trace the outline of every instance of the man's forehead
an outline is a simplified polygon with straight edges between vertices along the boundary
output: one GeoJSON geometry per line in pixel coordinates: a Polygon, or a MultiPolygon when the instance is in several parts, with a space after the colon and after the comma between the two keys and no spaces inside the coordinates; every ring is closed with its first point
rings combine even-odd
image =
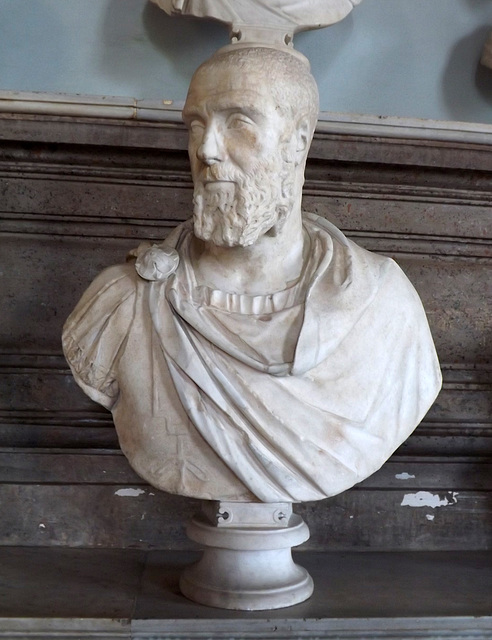
{"type": "Polygon", "coordinates": [[[190,89],[184,109],[184,114],[193,111],[198,111],[203,109],[209,112],[236,110],[244,111],[266,116],[276,109],[272,96],[267,93],[263,93],[251,90],[223,89],[219,87],[207,92],[203,91],[203,86],[197,91],[190,89]]]}
{"type": "Polygon", "coordinates": [[[210,99],[215,99],[220,95],[228,95],[230,100],[235,100],[240,105],[241,99],[245,103],[249,101],[250,105],[259,103],[272,104],[274,100],[272,92],[272,77],[254,67],[237,66],[232,64],[205,65],[196,73],[191,82],[186,103],[195,103],[210,99]]]}
{"type": "Polygon", "coordinates": [[[268,67],[264,65],[260,67],[255,64],[238,63],[234,58],[228,59],[226,58],[217,62],[212,61],[204,64],[198,69],[193,78],[191,84],[192,86],[196,84],[228,85],[231,89],[252,88],[270,85],[272,80],[270,71],[268,67]]]}

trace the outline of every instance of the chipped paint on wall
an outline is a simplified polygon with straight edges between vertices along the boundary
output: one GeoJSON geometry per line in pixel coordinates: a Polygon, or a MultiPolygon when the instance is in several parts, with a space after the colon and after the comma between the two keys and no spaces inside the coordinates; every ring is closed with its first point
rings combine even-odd
{"type": "Polygon", "coordinates": [[[419,507],[429,507],[433,508],[449,506],[457,503],[459,494],[456,492],[448,492],[448,495],[442,498],[437,494],[433,494],[426,491],[420,491],[416,493],[405,494],[401,503],[401,506],[419,507]]]}
{"type": "Polygon", "coordinates": [[[140,495],[145,494],[145,490],[141,489],[129,488],[125,488],[115,491],[115,495],[122,497],[137,497],[140,495]]]}
{"type": "Polygon", "coordinates": [[[404,473],[399,473],[395,475],[395,478],[401,480],[403,480],[414,479],[416,476],[412,474],[406,473],[408,472],[402,472],[404,473]]]}

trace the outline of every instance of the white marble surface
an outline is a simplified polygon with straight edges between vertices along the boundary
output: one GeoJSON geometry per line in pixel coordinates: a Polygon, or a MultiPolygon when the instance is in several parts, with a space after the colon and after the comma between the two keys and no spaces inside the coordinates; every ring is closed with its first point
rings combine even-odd
{"type": "Polygon", "coordinates": [[[234,41],[273,44],[284,46],[290,43],[294,34],[299,31],[325,27],[340,21],[352,11],[353,7],[361,2],[361,0],[295,0],[287,2],[283,0],[221,0],[151,0],[171,15],[181,15],[215,19],[226,23],[229,27],[234,41]]]}
{"type": "Polygon", "coordinates": [[[322,218],[300,212],[305,163],[317,116],[316,88],[305,63],[285,52],[256,48],[219,53],[196,71],[183,112],[190,133],[189,151],[195,188],[193,220],[181,225],[161,246],[139,251],[137,262],[110,268],[94,281],[65,325],[64,349],[76,380],[89,396],[112,410],[122,449],[136,471],[158,489],[198,498],[242,501],[293,502],[321,499],[341,492],[375,472],[420,422],[440,389],[440,372],[425,314],[415,290],[393,260],[363,251],[322,218]]]}
{"type": "Polygon", "coordinates": [[[214,510],[210,509],[211,505],[206,501],[205,508],[187,524],[187,535],[204,549],[201,559],[196,563],[186,568],[180,579],[180,591],[190,599],[202,604],[236,610],[253,611],[290,607],[308,599],[313,594],[313,580],[304,567],[293,562],[291,548],[300,545],[309,538],[309,529],[301,517],[292,512],[292,504],[238,503],[213,502],[214,510]],[[279,512],[284,516],[280,520],[277,516],[279,512]]]}

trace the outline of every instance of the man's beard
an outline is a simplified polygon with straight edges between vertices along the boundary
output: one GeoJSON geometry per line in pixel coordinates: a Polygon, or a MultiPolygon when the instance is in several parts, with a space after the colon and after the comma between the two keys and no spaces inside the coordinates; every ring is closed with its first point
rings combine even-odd
{"type": "Polygon", "coordinates": [[[279,155],[266,162],[258,162],[252,171],[247,174],[234,168],[227,168],[222,164],[215,164],[205,169],[195,182],[194,197],[194,233],[199,238],[221,247],[247,246],[252,245],[263,235],[275,226],[280,227],[293,206],[293,169],[279,155]]]}

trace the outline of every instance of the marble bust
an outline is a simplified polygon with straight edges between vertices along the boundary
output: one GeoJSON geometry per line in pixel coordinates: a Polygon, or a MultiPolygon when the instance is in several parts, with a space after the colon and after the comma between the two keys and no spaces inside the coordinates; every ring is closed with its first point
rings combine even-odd
{"type": "Polygon", "coordinates": [[[284,44],[291,44],[294,34],[300,31],[325,27],[335,23],[346,17],[361,0],[287,0],[198,0],[151,0],[170,15],[180,15],[214,19],[228,24],[233,38],[241,42],[268,41],[271,45],[274,41],[284,44]]]}
{"type": "Polygon", "coordinates": [[[317,89],[306,60],[273,48],[228,46],[202,65],[193,76],[182,116],[189,131],[189,150],[194,187],[194,218],[179,226],[162,244],[136,248],[127,263],[108,268],[90,286],[65,324],[63,340],[65,354],[78,384],[93,399],[112,411],[121,447],[134,469],[153,486],[168,492],[210,500],[262,502],[294,502],[318,500],[344,491],[376,471],[419,423],[437,395],[441,382],[438,362],[422,304],[412,285],[394,261],[359,248],[326,220],[300,210],[306,159],[318,113],[317,89]]]}

